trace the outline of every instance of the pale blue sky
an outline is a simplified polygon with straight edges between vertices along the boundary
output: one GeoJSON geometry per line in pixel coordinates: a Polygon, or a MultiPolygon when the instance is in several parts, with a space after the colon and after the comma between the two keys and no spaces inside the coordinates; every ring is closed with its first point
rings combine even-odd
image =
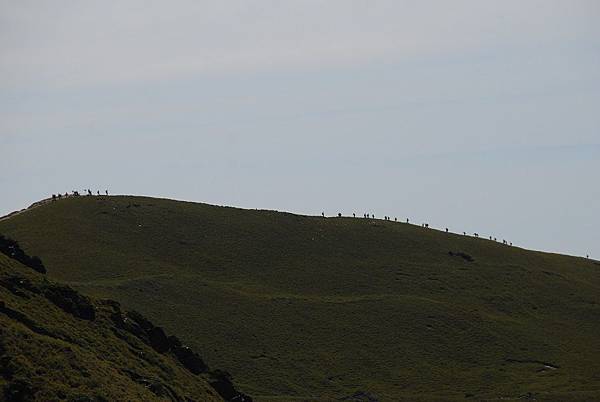
{"type": "Polygon", "coordinates": [[[368,212],[469,232],[504,238],[524,247],[600,258],[600,189],[600,1],[365,1],[340,0],[270,1],[0,1],[0,215],[21,208],[54,192],[90,188],[120,193],[150,195],[244,207],[276,209],[306,214],[368,212]]]}

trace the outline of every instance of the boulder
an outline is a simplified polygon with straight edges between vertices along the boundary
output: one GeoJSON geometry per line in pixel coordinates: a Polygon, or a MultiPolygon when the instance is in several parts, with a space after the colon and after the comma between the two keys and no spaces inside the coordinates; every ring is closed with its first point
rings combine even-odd
{"type": "Polygon", "coordinates": [[[471,256],[463,252],[456,252],[450,251],[447,253],[451,256],[455,256],[460,257],[469,262],[473,262],[474,260],[475,259],[471,256]]]}
{"type": "Polygon", "coordinates": [[[68,286],[52,284],[44,292],[45,297],[62,310],[78,318],[89,320],[95,320],[95,309],[89,298],[80,294],[68,286]]]}
{"type": "Polygon", "coordinates": [[[220,370],[217,370],[210,372],[210,378],[209,382],[212,387],[225,401],[246,402],[252,402],[252,398],[236,390],[231,380],[231,376],[228,372],[220,370]]]}
{"type": "Polygon", "coordinates": [[[26,254],[21,248],[17,241],[13,240],[2,235],[0,235],[0,252],[4,254],[10,258],[14,259],[18,261],[24,265],[29,267],[40,273],[46,274],[46,269],[43,264],[39,257],[35,256],[32,257],[26,254]]]}
{"type": "Polygon", "coordinates": [[[0,285],[8,290],[15,295],[24,298],[29,298],[28,292],[40,294],[40,291],[29,279],[17,276],[8,276],[8,277],[0,279],[0,285]]]}
{"type": "Polygon", "coordinates": [[[168,338],[172,352],[181,364],[192,373],[197,375],[208,371],[208,367],[201,357],[190,348],[186,346],[181,344],[180,340],[175,336],[170,336],[168,338]]]}
{"type": "Polygon", "coordinates": [[[161,327],[153,327],[147,330],[148,336],[149,334],[150,345],[153,349],[160,353],[167,353],[170,349],[170,344],[168,339],[164,331],[161,327]]]}

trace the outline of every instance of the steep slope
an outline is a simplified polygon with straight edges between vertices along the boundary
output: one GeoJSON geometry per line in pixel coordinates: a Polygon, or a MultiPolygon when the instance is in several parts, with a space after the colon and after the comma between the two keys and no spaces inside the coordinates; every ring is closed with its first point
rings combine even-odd
{"type": "Polygon", "coordinates": [[[588,400],[600,397],[600,264],[590,260],[529,251],[481,239],[431,230],[407,224],[366,219],[309,217],[268,211],[254,211],[139,197],[78,197],[48,203],[0,222],[0,232],[17,239],[30,253],[41,256],[51,278],[59,279],[87,294],[119,300],[125,307],[138,310],[194,347],[208,362],[229,370],[244,391],[263,400],[372,399],[387,400],[516,398],[533,392],[539,400],[588,400]]]}
{"type": "Polygon", "coordinates": [[[222,401],[235,392],[226,374],[218,371],[210,372],[198,355],[180,343],[176,337],[166,337],[163,330],[153,325],[137,312],[123,312],[117,302],[106,300],[91,300],[66,286],[47,281],[44,277],[15,260],[0,253],[0,400],[9,402],[28,401],[77,401],[81,402],[108,401],[222,401]]]}

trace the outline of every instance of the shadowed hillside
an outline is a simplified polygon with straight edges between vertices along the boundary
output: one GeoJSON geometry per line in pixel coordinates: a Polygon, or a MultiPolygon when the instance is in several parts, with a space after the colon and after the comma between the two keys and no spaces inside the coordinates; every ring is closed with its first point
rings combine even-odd
{"type": "Polygon", "coordinates": [[[78,197],[48,203],[0,222],[0,232],[13,238],[30,254],[41,256],[50,278],[69,284],[87,295],[118,300],[125,308],[137,310],[199,351],[208,363],[230,371],[242,390],[259,400],[450,400],[534,397],[538,400],[600,400],[600,263],[591,260],[529,251],[485,240],[444,233],[407,224],[366,219],[309,217],[268,211],[256,211],[139,197],[78,197]]]}

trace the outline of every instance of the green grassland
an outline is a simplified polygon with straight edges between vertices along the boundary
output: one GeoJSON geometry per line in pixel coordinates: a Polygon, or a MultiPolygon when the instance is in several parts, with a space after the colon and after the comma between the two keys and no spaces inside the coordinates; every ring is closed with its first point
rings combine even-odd
{"type": "Polygon", "coordinates": [[[41,256],[51,279],[62,281],[91,296],[118,300],[125,308],[138,310],[197,350],[208,363],[230,371],[242,391],[261,401],[368,400],[369,396],[384,401],[455,400],[493,400],[534,396],[538,400],[578,401],[600,400],[600,264],[592,260],[526,250],[482,239],[446,233],[408,224],[369,219],[309,217],[270,211],[248,210],[142,197],[75,197],[48,203],[0,222],[0,232],[18,240],[27,253],[41,256]],[[469,254],[474,261],[451,255],[449,251],[469,254]]]}
{"type": "Polygon", "coordinates": [[[111,316],[115,311],[115,304],[94,303],[95,315],[93,320],[83,319],[62,309],[47,296],[51,289],[55,293],[65,288],[48,281],[40,274],[0,254],[0,401],[67,401],[90,402],[127,401],[169,401],[174,400],[223,401],[210,386],[206,377],[193,374],[180,365],[172,356],[158,353],[149,346],[131,334],[116,328],[111,316]]]}

